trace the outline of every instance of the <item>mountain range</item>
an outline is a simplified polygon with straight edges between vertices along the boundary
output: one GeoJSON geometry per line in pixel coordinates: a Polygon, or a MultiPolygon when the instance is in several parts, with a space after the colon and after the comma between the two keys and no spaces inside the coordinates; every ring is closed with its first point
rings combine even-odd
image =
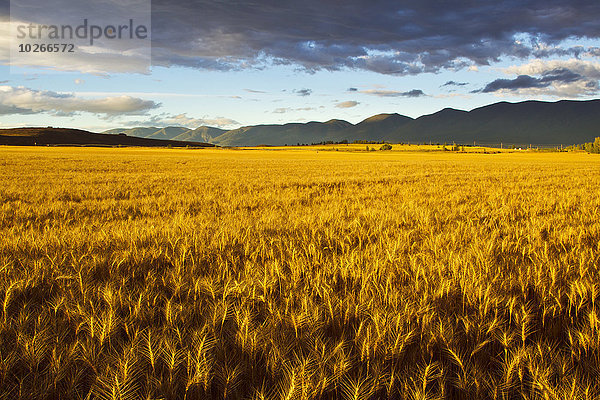
{"type": "Polygon", "coordinates": [[[356,124],[334,119],[324,122],[292,123],[280,125],[257,125],[228,130],[204,126],[194,129],[179,127],[140,127],[124,129],[114,129],[104,132],[109,134],[124,133],[129,136],[169,140],[206,142],[221,146],[289,145],[325,142],[358,141],[385,141],[393,143],[441,143],[445,142],[490,144],[547,145],[567,145],[592,141],[596,136],[600,136],[600,100],[578,101],[564,100],[556,102],[528,101],[516,103],[501,102],[466,111],[448,108],[432,114],[414,118],[395,113],[375,115],[356,124]]]}
{"type": "Polygon", "coordinates": [[[374,115],[356,124],[334,118],[326,122],[291,123],[280,125],[257,125],[228,130],[205,126],[192,129],[178,126],[156,127],[118,128],[95,134],[84,130],[49,127],[0,129],[0,144],[27,145],[41,144],[78,145],[170,146],[175,147],[187,146],[200,147],[219,145],[224,146],[294,145],[328,142],[356,141],[402,143],[445,143],[493,145],[505,144],[546,146],[567,145],[591,142],[600,135],[600,99],[585,101],[574,101],[566,100],[555,102],[527,101],[518,103],[501,102],[467,111],[447,108],[432,114],[414,118],[395,113],[374,115]]]}

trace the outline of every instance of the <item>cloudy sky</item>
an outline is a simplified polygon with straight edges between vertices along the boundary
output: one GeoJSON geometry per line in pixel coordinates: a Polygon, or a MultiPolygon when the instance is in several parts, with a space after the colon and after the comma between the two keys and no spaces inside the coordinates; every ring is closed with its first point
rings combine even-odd
{"type": "MultiPolygon", "coordinates": [[[[73,11],[67,0],[32,0],[44,5],[43,12],[10,13],[9,0],[0,1],[0,127],[35,125],[76,127],[98,131],[115,127],[180,125],[193,128],[202,125],[232,128],[250,124],[319,121],[339,118],[355,123],[377,113],[394,112],[415,117],[449,107],[468,110],[499,101],[590,99],[600,97],[600,1],[517,0],[422,1],[362,0],[267,0],[216,0],[152,1],[148,42],[152,57],[145,66],[142,52],[103,48],[102,43],[81,47],[68,62],[52,54],[29,58],[26,63],[10,56],[16,44],[8,22],[62,24],[66,15],[76,19],[82,17],[81,11],[73,11]]],[[[85,18],[109,25],[111,10],[124,2],[132,7],[131,19],[143,8],[142,0],[107,0],[90,2],[97,8],[85,8],[85,18]]]]}

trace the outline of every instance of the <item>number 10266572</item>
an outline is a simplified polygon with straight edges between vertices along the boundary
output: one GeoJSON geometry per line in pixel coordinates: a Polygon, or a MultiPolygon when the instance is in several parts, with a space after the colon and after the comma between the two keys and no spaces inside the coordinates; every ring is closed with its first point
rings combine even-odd
{"type": "Polygon", "coordinates": [[[19,44],[18,48],[20,53],[75,53],[75,48],[74,44],[28,44],[19,44]]]}

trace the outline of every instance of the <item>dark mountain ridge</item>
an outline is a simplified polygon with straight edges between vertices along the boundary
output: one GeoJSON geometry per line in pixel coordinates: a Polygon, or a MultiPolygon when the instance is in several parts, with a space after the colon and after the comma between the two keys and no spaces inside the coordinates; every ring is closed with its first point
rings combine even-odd
{"type": "Polygon", "coordinates": [[[578,101],[563,100],[556,102],[528,101],[516,103],[501,102],[466,111],[449,108],[414,119],[397,113],[376,115],[368,118],[355,125],[339,120],[332,127],[329,121],[325,123],[311,122],[305,124],[261,125],[244,127],[226,132],[210,141],[222,146],[249,146],[262,144],[277,145],[303,143],[313,143],[329,141],[339,142],[345,140],[387,141],[392,143],[409,142],[460,143],[501,144],[568,145],[593,141],[595,137],[600,136],[600,100],[578,101]]]}
{"type": "MultiPolygon", "coordinates": [[[[374,115],[354,125],[344,120],[334,119],[325,122],[289,123],[281,125],[269,124],[246,126],[231,130],[202,126],[193,130],[182,127],[143,127],[108,130],[104,135],[83,131],[71,130],[70,136],[58,135],[51,139],[48,132],[37,138],[37,143],[52,143],[60,138],[60,143],[81,144],[87,143],[150,146],[170,145],[164,141],[171,139],[184,145],[192,143],[203,145],[210,143],[221,146],[289,145],[349,141],[385,141],[393,143],[450,143],[467,144],[474,143],[493,145],[505,144],[553,146],[592,142],[600,133],[600,99],[584,101],[561,100],[556,102],[526,101],[517,103],[501,102],[466,111],[448,108],[415,119],[396,113],[374,115]],[[74,136],[76,131],[85,136],[80,138],[74,136]]],[[[36,140],[21,138],[6,138],[7,134],[0,131],[0,144],[25,143],[33,144],[36,140]]],[[[35,128],[44,131],[50,128],[35,128]]]]}

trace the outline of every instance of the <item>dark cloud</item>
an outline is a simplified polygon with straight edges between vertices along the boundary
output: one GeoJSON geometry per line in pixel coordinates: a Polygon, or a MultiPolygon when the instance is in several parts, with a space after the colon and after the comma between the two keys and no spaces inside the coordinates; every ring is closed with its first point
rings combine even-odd
{"type": "Polygon", "coordinates": [[[402,93],[402,96],[405,97],[420,97],[425,96],[425,93],[421,90],[415,89],[410,91],[402,93]]]}
{"type": "MultiPolygon", "coordinates": [[[[224,1],[206,0],[152,0],[152,59],[154,65],[167,66],[177,65],[199,69],[223,71],[263,68],[271,64],[299,66],[306,71],[350,69],[366,70],[384,74],[407,75],[461,68],[472,65],[489,65],[505,57],[517,58],[563,56],[578,57],[584,54],[599,56],[600,52],[596,47],[568,46],[561,43],[565,39],[585,38],[591,40],[600,38],[600,3],[596,0],[483,0],[475,1],[453,0],[423,0],[419,1],[397,0],[263,0],[259,2],[247,0],[224,1]]],[[[0,21],[8,20],[9,0],[0,0],[0,21]]],[[[49,18],[64,12],[63,8],[46,9],[49,18]]]]}
{"type": "Polygon", "coordinates": [[[27,108],[18,107],[13,105],[8,105],[0,104],[0,115],[7,115],[28,114],[35,114],[35,111],[32,110],[27,108]]]}
{"type": "Polygon", "coordinates": [[[349,92],[354,92],[358,91],[358,89],[354,87],[351,87],[346,90],[349,92]]]}
{"type": "Polygon", "coordinates": [[[489,83],[482,89],[473,91],[473,93],[490,93],[505,89],[514,90],[522,89],[527,88],[540,88],[549,86],[552,82],[544,82],[540,79],[527,75],[521,75],[514,79],[498,79],[493,81],[489,83]]]}
{"type": "Polygon", "coordinates": [[[557,81],[565,83],[571,83],[579,80],[583,78],[581,75],[570,70],[565,68],[555,69],[555,70],[544,73],[540,81],[547,82],[553,82],[557,81]]]}
{"type": "Polygon", "coordinates": [[[454,81],[450,80],[452,81],[448,81],[439,87],[457,86],[465,86],[469,84],[465,82],[458,82],[454,81]]]}
{"type": "Polygon", "coordinates": [[[554,83],[572,83],[583,79],[583,77],[579,74],[563,68],[547,72],[538,78],[528,75],[520,75],[514,79],[498,79],[489,83],[482,89],[480,89],[472,92],[477,93],[492,93],[501,90],[514,90],[536,88],[544,88],[548,87],[554,83]]]}
{"type": "Polygon", "coordinates": [[[300,96],[308,96],[312,94],[312,89],[300,89],[298,90],[294,90],[294,93],[298,94],[300,96]]]}
{"type": "Polygon", "coordinates": [[[538,54],[581,53],[586,49],[560,47],[563,39],[582,37],[593,39],[600,37],[600,2],[588,0],[569,2],[562,0],[484,0],[473,2],[458,0],[443,1],[443,7],[438,0],[409,1],[387,0],[307,0],[302,2],[287,0],[264,0],[259,3],[247,0],[228,1],[200,0],[183,0],[179,1],[155,0],[153,4],[152,34],[154,63],[160,65],[183,65],[197,68],[221,70],[260,68],[270,63],[301,66],[307,71],[334,70],[345,68],[369,70],[385,74],[405,75],[459,68],[472,64],[489,65],[504,56],[523,58],[538,54]]]}

